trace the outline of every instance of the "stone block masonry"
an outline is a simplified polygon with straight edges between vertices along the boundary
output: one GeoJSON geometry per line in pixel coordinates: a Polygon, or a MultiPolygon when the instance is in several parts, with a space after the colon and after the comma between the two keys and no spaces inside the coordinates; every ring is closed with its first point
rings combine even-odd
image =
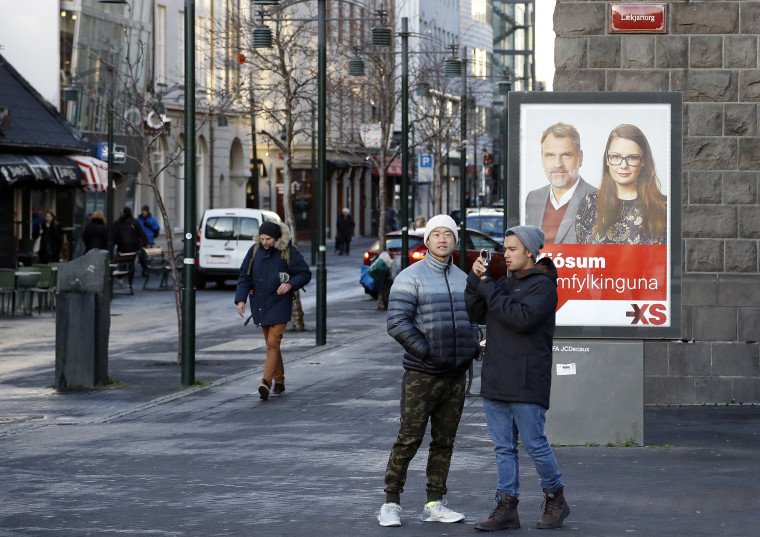
{"type": "Polygon", "coordinates": [[[667,34],[608,34],[609,1],[557,0],[554,14],[555,46],[554,91],[680,91],[684,97],[683,184],[683,298],[682,341],[652,341],[645,344],[645,403],[654,404],[760,403],[760,226],[760,201],[757,194],[760,166],[760,0],[696,0],[667,2],[667,34]]]}

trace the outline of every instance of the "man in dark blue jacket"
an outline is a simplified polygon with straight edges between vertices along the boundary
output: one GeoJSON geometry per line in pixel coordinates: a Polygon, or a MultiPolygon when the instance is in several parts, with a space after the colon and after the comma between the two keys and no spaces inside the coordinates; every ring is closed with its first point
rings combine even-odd
{"type": "Polygon", "coordinates": [[[259,389],[260,399],[267,400],[271,396],[279,396],[285,393],[283,360],[280,350],[281,341],[287,325],[291,318],[293,293],[308,284],[311,278],[311,272],[302,255],[290,242],[289,228],[282,222],[263,222],[254,238],[255,244],[249,250],[242,263],[235,298],[237,309],[241,317],[245,317],[246,300],[250,297],[252,318],[255,324],[262,327],[267,347],[267,352],[262,380],[259,389]]]}
{"type": "Polygon", "coordinates": [[[388,333],[402,345],[404,351],[401,402],[401,426],[389,458],[385,476],[385,501],[377,518],[381,526],[400,526],[400,497],[405,484],[407,469],[423,440],[428,420],[431,424],[431,438],[427,466],[427,503],[423,509],[422,520],[432,522],[458,522],[464,520],[464,515],[447,508],[443,500],[456,434],[464,405],[466,372],[478,351],[475,328],[470,322],[464,306],[465,274],[452,263],[451,255],[459,239],[456,224],[449,215],[436,215],[427,223],[423,240],[429,250],[425,258],[402,271],[395,279],[389,295],[387,322],[388,333]]]}
{"type": "Polygon", "coordinates": [[[536,261],[540,248],[544,247],[544,233],[535,226],[518,226],[506,230],[504,242],[506,265],[511,274],[496,281],[490,278],[481,258],[476,261],[468,277],[465,295],[467,310],[472,321],[486,325],[486,347],[481,374],[481,388],[489,433],[495,447],[498,480],[496,496],[497,506],[489,518],[476,524],[475,530],[493,531],[520,528],[517,508],[519,491],[518,433],[539,474],[545,495],[545,511],[538,523],[538,529],[555,529],[561,527],[570,510],[563,494],[564,487],[554,454],[544,433],[545,415],[550,399],[553,338],[557,303],[557,270],[549,257],[536,261]]]}

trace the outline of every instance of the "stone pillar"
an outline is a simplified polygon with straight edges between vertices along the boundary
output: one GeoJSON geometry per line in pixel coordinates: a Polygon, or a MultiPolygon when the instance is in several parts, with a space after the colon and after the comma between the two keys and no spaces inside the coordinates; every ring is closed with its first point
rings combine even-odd
{"type": "Polygon", "coordinates": [[[683,341],[648,341],[644,347],[645,379],[645,404],[760,403],[760,228],[760,198],[757,193],[760,176],[760,63],[758,56],[760,27],[760,1],[667,1],[668,34],[608,34],[607,19],[610,2],[558,1],[554,12],[555,48],[554,91],[680,91],[684,98],[684,112],[682,225],[684,242],[683,293],[683,341]]]}

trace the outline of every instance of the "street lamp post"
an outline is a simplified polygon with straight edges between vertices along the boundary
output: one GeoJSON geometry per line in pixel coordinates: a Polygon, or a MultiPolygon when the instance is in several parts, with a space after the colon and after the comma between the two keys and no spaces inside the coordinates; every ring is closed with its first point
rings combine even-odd
{"type": "Polygon", "coordinates": [[[402,166],[401,185],[402,248],[401,265],[402,269],[408,267],[409,263],[408,249],[409,251],[408,227],[409,217],[408,213],[409,201],[409,181],[408,170],[409,166],[408,131],[408,42],[409,35],[408,28],[408,18],[404,16],[401,20],[401,34],[402,73],[401,80],[401,103],[402,107],[401,122],[401,162],[402,166]]]}
{"type": "Polygon", "coordinates": [[[184,226],[182,313],[182,344],[181,377],[183,386],[192,386],[195,382],[195,257],[196,200],[195,180],[196,172],[195,125],[195,0],[185,0],[184,32],[185,36],[185,81],[184,92],[185,108],[184,112],[185,174],[185,184],[184,203],[185,207],[184,226]]]}
{"type": "MultiPolygon", "coordinates": [[[[316,327],[316,345],[326,345],[326,281],[327,277],[326,260],[326,145],[327,136],[326,105],[327,82],[326,77],[326,0],[318,0],[318,37],[317,82],[318,89],[317,132],[317,173],[318,179],[317,194],[318,198],[316,242],[317,254],[316,327]]],[[[268,48],[272,46],[271,30],[263,25],[264,15],[262,11],[262,24],[254,28],[253,43],[254,48],[268,48]]],[[[391,29],[382,25],[372,29],[373,44],[379,46],[389,46],[391,38],[391,29]]],[[[253,4],[264,5],[278,5],[277,0],[254,0],[253,4]]],[[[299,3],[307,0],[295,0],[288,5],[299,3]]],[[[377,11],[384,14],[383,10],[377,11]]]]}
{"type": "Polygon", "coordinates": [[[317,157],[318,179],[318,210],[317,233],[318,237],[317,278],[316,345],[326,345],[326,281],[327,277],[326,262],[326,236],[325,232],[326,218],[326,175],[326,34],[326,0],[318,0],[318,150],[317,157]]]}
{"type": "Polygon", "coordinates": [[[499,92],[503,97],[502,139],[502,196],[504,212],[503,221],[503,231],[505,234],[507,227],[507,199],[508,177],[508,135],[509,131],[508,124],[508,100],[512,85],[510,71],[507,67],[504,74],[504,79],[498,83],[499,92]]]}
{"type": "Polygon", "coordinates": [[[255,98],[253,82],[253,76],[252,72],[250,76],[249,91],[251,121],[252,156],[251,161],[252,165],[251,172],[251,183],[253,202],[253,208],[261,208],[259,198],[259,162],[257,154],[255,107],[255,98]]]}
{"type": "Polygon", "coordinates": [[[462,64],[461,75],[461,93],[460,114],[461,134],[460,139],[461,143],[460,156],[460,216],[461,220],[460,231],[460,268],[465,272],[467,265],[467,248],[466,244],[467,238],[467,217],[466,212],[467,206],[466,202],[467,182],[467,164],[466,160],[467,144],[466,140],[467,136],[467,115],[466,54],[466,48],[462,46],[461,53],[461,60],[462,64]]]}
{"type": "Polygon", "coordinates": [[[107,173],[108,185],[106,205],[107,233],[107,245],[108,249],[109,263],[113,261],[114,251],[114,183],[113,170],[114,160],[113,156],[114,152],[114,133],[113,92],[114,88],[113,79],[113,66],[109,63],[107,70],[107,82],[109,85],[109,92],[111,96],[110,102],[107,108],[107,163],[108,169],[107,173]]]}

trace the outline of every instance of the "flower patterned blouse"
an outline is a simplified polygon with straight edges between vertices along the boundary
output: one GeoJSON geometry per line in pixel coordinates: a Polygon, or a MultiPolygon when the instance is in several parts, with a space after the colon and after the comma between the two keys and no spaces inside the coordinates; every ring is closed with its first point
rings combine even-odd
{"type": "Polygon", "coordinates": [[[598,203],[598,192],[592,192],[586,196],[580,206],[576,215],[576,232],[578,244],[666,244],[667,236],[665,231],[661,236],[653,238],[648,235],[644,227],[644,219],[635,204],[636,200],[620,200],[622,204],[620,219],[606,231],[605,237],[594,236],[593,229],[597,221],[598,203]]]}

